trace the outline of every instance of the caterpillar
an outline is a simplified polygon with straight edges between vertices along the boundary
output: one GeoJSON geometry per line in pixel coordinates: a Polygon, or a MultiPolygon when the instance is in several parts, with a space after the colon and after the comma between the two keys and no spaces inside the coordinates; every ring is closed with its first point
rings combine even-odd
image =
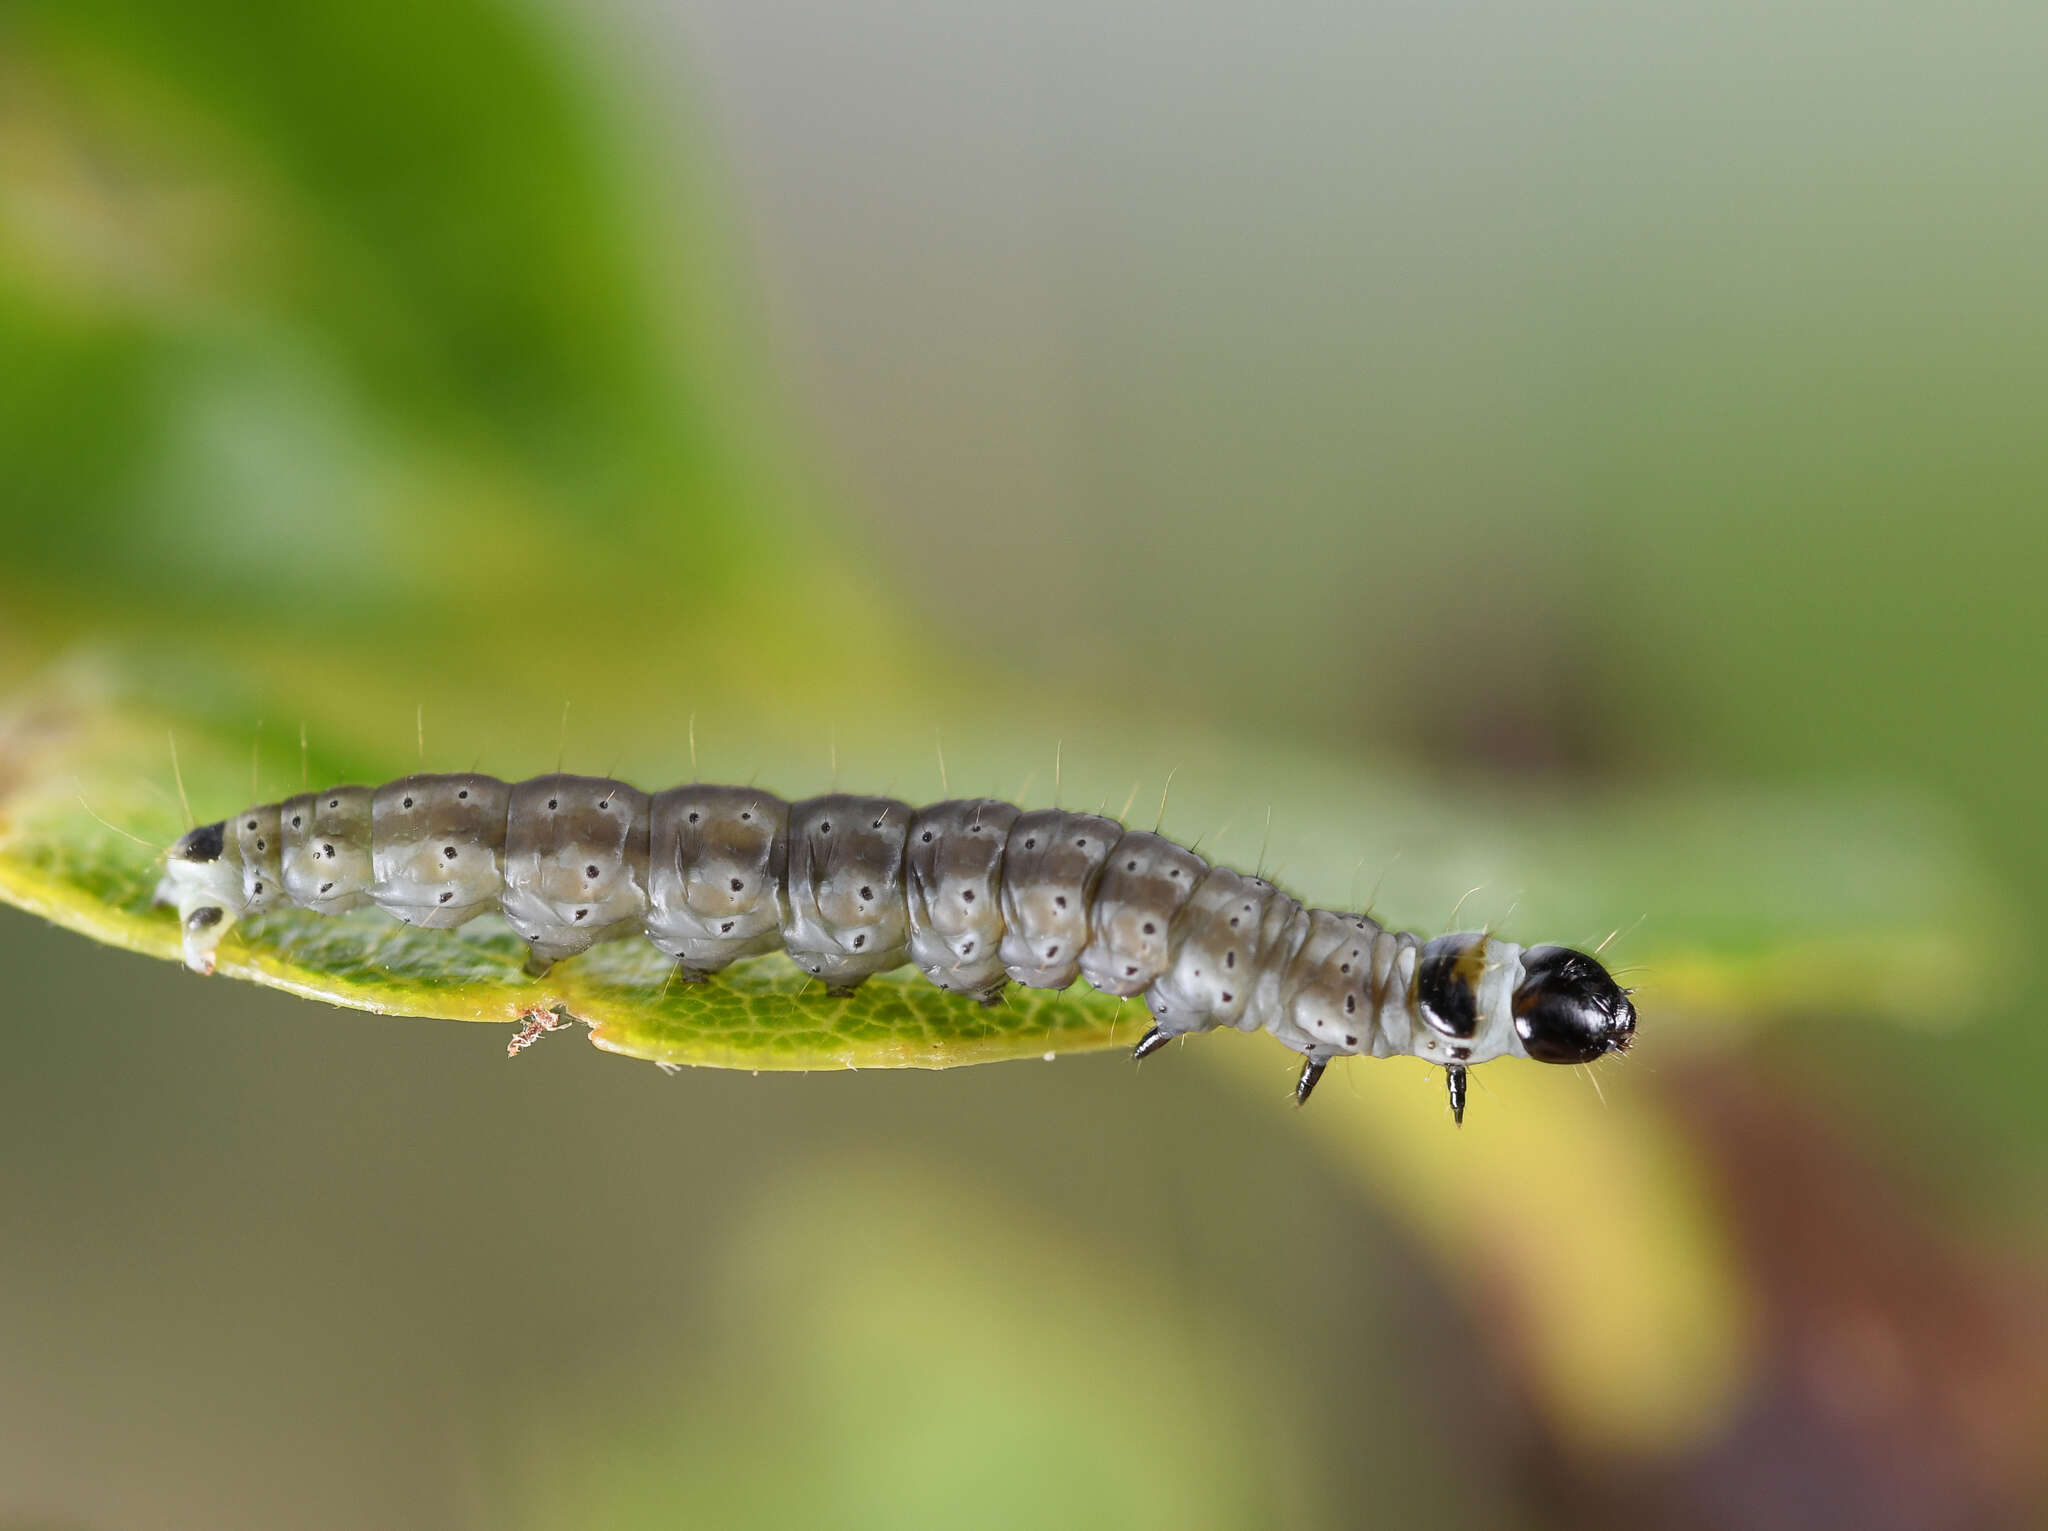
{"type": "Polygon", "coordinates": [[[171,848],[156,902],[177,909],[185,965],[210,975],[219,943],[238,919],[289,904],[328,915],[371,904],[416,927],[445,930],[499,912],[527,945],[533,977],[603,941],[642,935],[675,961],[677,978],[700,983],[734,962],[778,949],[840,996],[876,974],[910,963],[939,988],[994,1005],[1008,983],[1061,990],[1079,979],[1113,997],[1142,997],[1154,1023],[1132,1052],[1142,1060],[1176,1037],[1223,1027],[1267,1032],[1304,1059],[1294,1097],[1305,1104],[1333,1057],[1411,1055],[1444,1067],[1453,1117],[1463,1122],[1469,1067],[1504,1055],[1576,1065],[1631,1046],[1637,1017],[1631,1001],[1594,956],[1560,945],[1522,947],[1482,931],[1421,938],[1356,914],[1305,907],[1264,878],[1213,865],[1170,839],[1094,814],[958,798],[920,809],[891,798],[836,794],[791,802],[752,787],[691,784],[649,795],[615,779],[555,774],[511,784],[480,774],[414,774],[375,788],[345,785],[297,795],[188,832],[171,848]]]}

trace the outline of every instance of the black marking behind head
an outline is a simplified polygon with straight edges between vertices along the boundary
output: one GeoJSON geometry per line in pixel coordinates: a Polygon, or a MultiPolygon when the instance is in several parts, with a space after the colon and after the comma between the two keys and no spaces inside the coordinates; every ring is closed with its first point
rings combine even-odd
{"type": "Polygon", "coordinates": [[[1530,948],[1523,956],[1523,977],[1513,996],[1514,1026],[1527,1054],[1538,1061],[1569,1064],[1590,1062],[1610,1051],[1625,1051],[1631,1043],[1636,1023],[1635,1007],[1595,958],[1561,945],[1530,948]]]}
{"type": "Polygon", "coordinates": [[[217,822],[192,829],[179,839],[172,848],[171,854],[179,859],[199,863],[215,861],[223,854],[225,841],[225,821],[217,822]]]}
{"type": "Polygon", "coordinates": [[[185,920],[187,928],[195,932],[208,929],[220,922],[224,916],[224,910],[216,906],[204,906],[193,911],[185,920]]]}
{"type": "Polygon", "coordinates": [[[1464,947],[1441,946],[1423,957],[1417,971],[1416,990],[1423,1017],[1431,1027],[1446,1036],[1470,1039],[1478,1028],[1478,982],[1484,971],[1484,938],[1477,938],[1464,947]]]}

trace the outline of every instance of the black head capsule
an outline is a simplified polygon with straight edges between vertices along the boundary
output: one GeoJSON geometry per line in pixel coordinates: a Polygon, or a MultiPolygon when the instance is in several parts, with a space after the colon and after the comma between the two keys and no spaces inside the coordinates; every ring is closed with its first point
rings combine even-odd
{"type": "Polygon", "coordinates": [[[1628,997],[1595,958],[1561,945],[1530,948],[1522,957],[1523,974],[1512,998],[1514,1028],[1529,1058],[1549,1063],[1571,1064],[1591,1062],[1610,1051],[1626,1051],[1631,1044],[1637,1015],[1628,997]]]}

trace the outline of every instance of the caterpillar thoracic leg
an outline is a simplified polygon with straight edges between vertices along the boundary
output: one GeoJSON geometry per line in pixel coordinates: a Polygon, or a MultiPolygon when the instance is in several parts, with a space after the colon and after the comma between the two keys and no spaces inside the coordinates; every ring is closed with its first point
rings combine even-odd
{"type": "Polygon", "coordinates": [[[1134,1046],[1131,1054],[1133,1061],[1141,1061],[1168,1044],[1174,1038],[1155,1026],[1134,1046]]]}
{"type": "Polygon", "coordinates": [[[1302,1066],[1294,1092],[1296,1105],[1305,1105],[1313,1092],[1327,1066],[1326,1061],[1310,1058],[1302,1066]]]}
{"type": "Polygon", "coordinates": [[[1454,1119],[1463,1122],[1468,1066],[1504,1055],[1577,1064],[1629,1047],[1637,1020],[1631,1003],[1595,958],[1559,945],[1527,948],[1475,931],[1424,939],[1349,913],[1309,909],[1264,879],[1211,865],[1175,842],[1094,814],[1019,809],[991,799],[951,800],[920,810],[892,799],[838,794],[791,803],[754,788],[689,785],[650,795],[616,780],[555,774],[516,784],[465,774],[409,776],[377,788],[338,786],[257,807],[186,834],[172,850],[157,897],[180,912],[186,965],[210,973],[220,940],[240,918],[289,905],[329,914],[372,904],[409,923],[439,930],[497,911],[528,944],[534,976],[602,941],[643,936],[675,959],[683,981],[698,981],[740,959],[779,949],[838,995],[875,974],[912,963],[932,984],[989,1005],[1008,983],[1062,989],[1081,976],[1104,994],[1143,998],[1155,1024],[1132,1051],[1141,1060],[1176,1037],[1222,1027],[1268,1032],[1305,1059],[1294,1094],[1306,1103],[1332,1057],[1412,1055],[1445,1068],[1454,1119]]]}

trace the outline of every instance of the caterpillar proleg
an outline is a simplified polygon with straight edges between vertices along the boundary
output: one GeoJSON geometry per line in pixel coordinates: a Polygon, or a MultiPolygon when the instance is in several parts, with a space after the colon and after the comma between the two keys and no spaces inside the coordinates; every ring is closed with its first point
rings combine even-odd
{"type": "Polygon", "coordinates": [[[1104,994],[1143,998],[1154,1024],[1133,1051],[1141,1060],[1173,1038],[1223,1027],[1268,1032],[1304,1059],[1294,1094],[1305,1103],[1333,1057],[1411,1055],[1445,1068],[1454,1118],[1463,1121],[1468,1067],[1502,1056],[1581,1064],[1630,1047],[1637,1017],[1630,1000],[1593,956],[1558,945],[1523,947],[1482,931],[1423,938],[1351,913],[1307,908],[1267,880],[1211,864],[1173,841],[1094,814],[1020,809],[993,799],[950,800],[920,810],[890,798],[834,794],[791,803],[752,787],[688,785],[649,795],[618,780],[555,774],[512,785],[478,774],[417,775],[374,788],[342,785],[257,807],[185,834],[172,849],[156,899],[178,910],[186,966],[208,975],[223,937],[240,918],[289,904],[327,914],[371,904],[412,925],[443,930],[498,911],[527,944],[534,976],[602,941],[643,936],[676,961],[679,979],[701,982],[736,961],[780,948],[833,994],[847,994],[872,975],[911,963],[936,986],[992,1005],[1008,983],[1059,990],[1082,978],[1104,994]]]}

